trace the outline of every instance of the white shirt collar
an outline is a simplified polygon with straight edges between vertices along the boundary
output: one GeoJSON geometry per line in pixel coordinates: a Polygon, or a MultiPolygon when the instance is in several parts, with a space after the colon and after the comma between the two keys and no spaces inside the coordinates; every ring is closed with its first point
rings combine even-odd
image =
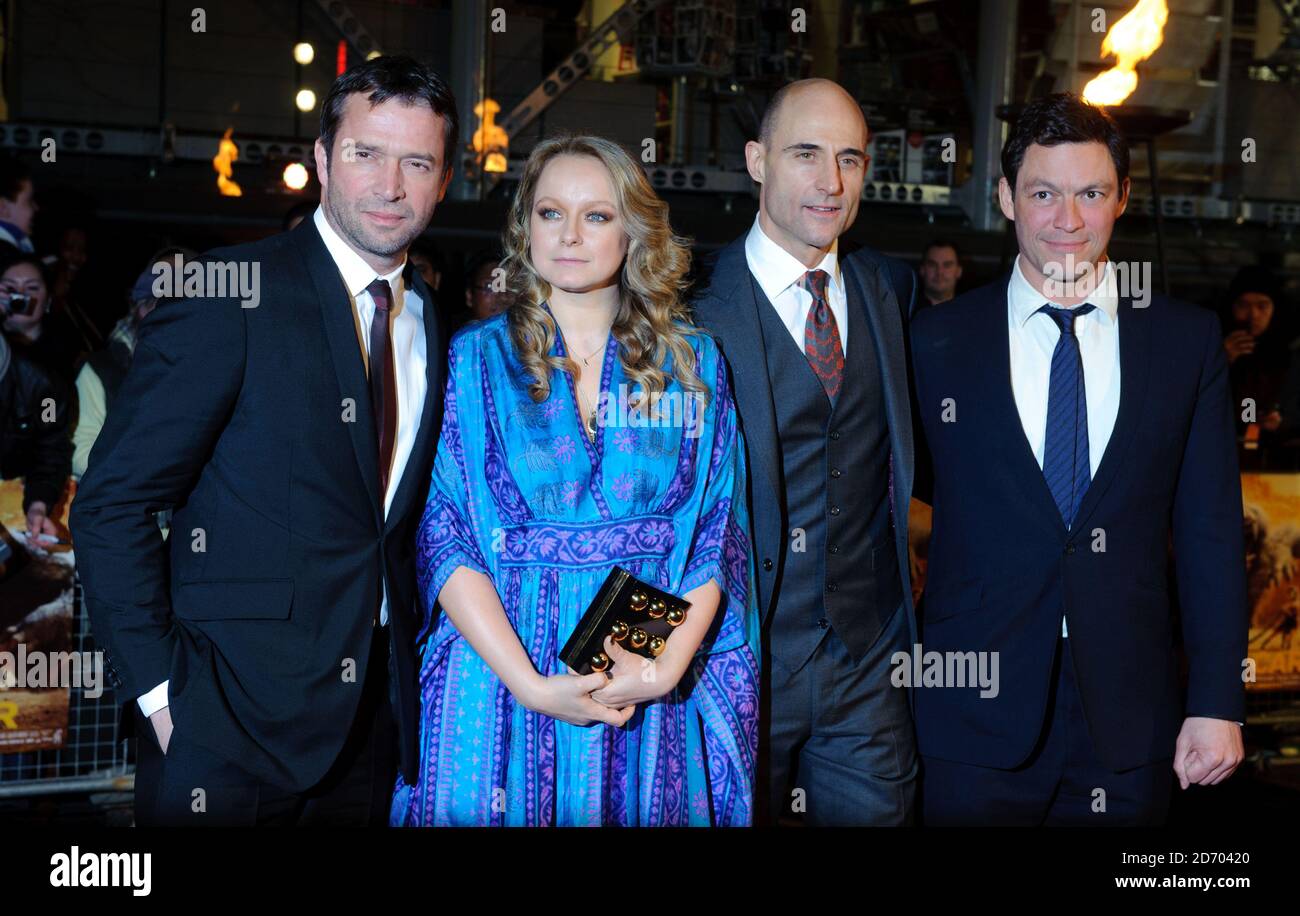
{"type": "MultiPolygon", "coordinates": [[[[1045,304],[1066,308],[1058,303],[1049,300],[1027,280],[1021,268],[1021,255],[1017,256],[1008,289],[1009,312],[1014,325],[1022,326],[1045,304]]],[[[1118,310],[1118,300],[1113,263],[1107,260],[1104,267],[1104,275],[1093,294],[1086,301],[1096,307],[1096,312],[1110,322],[1115,322],[1118,310]]]]}
{"type": "MultiPolygon", "coordinates": [[[[322,205],[318,207],[313,216],[314,222],[329,252],[337,267],[350,295],[355,299],[367,288],[377,275],[375,270],[334,231],[325,218],[322,205]]],[[[404,258],[402,264],[387,274],[377,276],[387,281],[395,295],[406,263],[404,258]]]]}
{"type": "MultiPolygon", "coordinates": [[[[807,273],[809,269],[765,234],[756,215],[754,222],[746,238],[745,249],[749,266],[763,291],[772,302],[807,273]]],[[[838,259],[838,238],[815,269],[825,270],[830,278],[830,286],[838,286],[840,282],[838,259]]]]}

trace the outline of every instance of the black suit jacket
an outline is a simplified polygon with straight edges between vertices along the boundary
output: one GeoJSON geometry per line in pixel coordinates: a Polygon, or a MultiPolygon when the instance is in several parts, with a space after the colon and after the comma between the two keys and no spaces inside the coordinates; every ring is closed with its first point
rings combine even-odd
{"type": "Polygon", "coordinates": [[[1028,758],[1046,718],[1053,660],[1063,616],[1090,735],[1100,760],[1117,771],[1171,757],[1183,715],[1243,721],[1247,623],[1241,495],[1227,368],[1218,322],[1210,311],[1156,296],[1142,309],[1121,297],[1118,313],[1121,395],[1115,426],[1071,529],[1066,528],[1025,435],[1011,390],[1006,276],[999,281],[917,314],[911,326],[920,428],[917,443],[933,458],[933,524],[927,580],[920,610],[924,652],[998,652],[1000,684],[996,697],[980,697],[978,688],[942,687],[914,689],[919,748],[927,756],[1010,769],[1028,758]],[[1170,542],[1175,553],[1182,636],[1191,668],[1186,698],[1181,697],[1166,570],[1170,542]]]}
{"type": "Polygon", "coordinates": [[[77,560],[96,637],[107,650],[110,674],[128,703],[167,678],[176,731],[271,783],[299,792],[319,781],[339,753],[360,699],[381,585],[386,582],[402,772],[412,782],[417,765],[418,689],[414,642],[419,623],[413,533],[424,505],[441,416],[446,345],[433,297],[417,275],[414,285],[422,300],[427,352],[427,390],[416,439],[386,520],[382,513],[375,426],[353,314],[342,279],[312,219],[291,231],[256,243],[208,252],[206,260],[256,263],[260,270],[260,305],[243,309],[235,298],[165,299],[146,319],[127,375],[92,453],[70,514],[77,560]],[[164,544],[150,511],[174,507],[170,539],[164,544]]]}
{"type": "MultiPolygon", "coordinates": [[[[775,608],[789,532],[778,434],[758,310],[762,306],[754,293],[742,236],[721,251],[708,275],[708,285],[693,296],[695,320],[716,338],[730,368],[750,468],[754,468],[749,477],[752,535],[756,553],[760,609],[766,622],[775,608]]],[[[913,472],[912,416],[910,403],[905,324],[913,304],[915,285],[911,269],[901,262],[863,247],[841,256],[841,268],[847,283],[854,284],[856,301],[862,302],[882,372],[894,470],[894,511],[896,550],[910,632],[915,630],[908,560],[907,523],[913,472]]],[[[868,646],[887,621],[878,620],[868,646]]]]}

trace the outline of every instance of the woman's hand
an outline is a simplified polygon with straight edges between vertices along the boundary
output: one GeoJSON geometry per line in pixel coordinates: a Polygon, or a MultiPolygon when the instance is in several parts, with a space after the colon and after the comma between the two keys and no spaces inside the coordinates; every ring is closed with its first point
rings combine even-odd
{"type": "Polygon", "coordinates": [[[612,677],[605,680],[600,688],[591,692],[591,699],[604,706],[620,708],[660,698],[670,692],[680,678],[680,674],[675,676],[657,659],[647,658],[625,649],[607,635],[604,644],[604,650],[614,664],[607,670],[612,677]]]}
{"type": "Polygon", "coordinates": [[[1247,331],[1238,329],[1233,331],[1226,336],[1223,343],[1229,364],[1233,363],[1240,356],[1253,353],[1255,345],[1255,337],[1247,331]]]}
{"type": "Polygon", "coordinates": [[[594,701],[591,696],[592,691],[607,683],[605,673],[582,675],[568,673],[538,678],[519,700],[529,709],[576,726],[586,726],[598,721],[615,726],[623,726],[635,711],[635,705],[626,705],[620,708],[613,708],[594,701]]]}

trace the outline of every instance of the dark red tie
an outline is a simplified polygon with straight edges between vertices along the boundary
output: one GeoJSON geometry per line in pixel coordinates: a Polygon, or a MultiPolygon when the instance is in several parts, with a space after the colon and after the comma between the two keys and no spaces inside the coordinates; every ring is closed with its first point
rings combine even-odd
{"type": "Polygon", "coordinates": [[[819,269],[807,272],[799,283],[812,294],[813,300],[805,325],[805,355],[812,369],[820,380],[829,399],[833,404],[841,387],[844,369],[844,356],[836,320],[828,302],[827,289],[829,274],[819,269]]]}
{"type": "Polygon", "coordinates": [[[397,429],[397,398],[394,363],[390,332],[391,292],[387,281],[377,277],[367,288],[376,305],[371,324],[369,338],[370,391],[372,412],[378,430],[378,455],[381,486],[381,507],[387,490],[389,472],[397,429]]]}

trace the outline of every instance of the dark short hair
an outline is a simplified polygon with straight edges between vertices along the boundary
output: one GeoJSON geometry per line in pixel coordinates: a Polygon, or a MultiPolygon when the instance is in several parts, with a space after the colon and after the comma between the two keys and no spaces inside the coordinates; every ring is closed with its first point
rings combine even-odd
{"type": "Polygon", "coordinates": [[[0,276],[16,265],[27,264],[35,268],[43,282],[48,288],[51,284],[50,271],[48,267],[37,254],[18,251],[7,246],[3,246],[9,250],[0,254],[0,276]]]}
{"type": "Polygon", "coordinates": [[[284,214],[282,218],[282,231],[289,231],[290,223],[297,219],[307,219],[311,217],[319,205],[319,201],[309,200],[301,200],[292,205],[284,214]]]}
{"type": "Polygon", "coordinates": [[[26,165],[10,155],[0,155],[0,196],[11,201],[15,201],[21,192],[23,183],[32,181],[32,173],[26,165]]]}
{"type": "Polygon", "coordinates": [[[506,256],[500,247],[478,249],[472,253],[466,263],[465,278],[467,283],[471,282],[475,274],[485,266],[490,265],[494,268],[500,265],[506,256]]]}
{"type": "Polygon", "coordinates": [[[957,245],[948,239],[933,239],[924,246],[921,256],[921,260],[924,261],[930,251],[936,248],[951,248],[957,261],[960,262],[961,258],[961,252],[957,245]]]}
{"type": "Polygon", "coordinates": [[[449,87],[434,71],[408,56],[391,55],[378,57],[354,66],[336,79],[321,107],[320,137],[327,153],[327,160],[331,156],[338,125],[341,119],[347,96],[356,93],[365,93],[372,107],[394,98],[410,105],[426,102],[434,113],[442,117],[445,130],[444,171],[455,160],[459,139],[459,123],[455,97],[449,87]]]}
{"type": "Polygon", "coordinates": [[[435,271],[440,272],[447,272],[447,259],[432,240],[424,236],[414,239],[408,248],[408,258],[412,256],[421,256],[428,260],[435,271]]]}
{"type": "Polygon", "coordinates": [[[1101,107],[1090,104],[1077,95],[1068,92],[1053,94],[1036,99],[1027,104],[1017,117],[1001,152],[1002,172],[1014,193],[1017,175],[1027,149],[1032,145],[1053,146],[1063,143],[1097,142],[1105,145],[1111,156],[1120,186],[1129,175],[1129,146],[1113,117],[1101,107]]]}

